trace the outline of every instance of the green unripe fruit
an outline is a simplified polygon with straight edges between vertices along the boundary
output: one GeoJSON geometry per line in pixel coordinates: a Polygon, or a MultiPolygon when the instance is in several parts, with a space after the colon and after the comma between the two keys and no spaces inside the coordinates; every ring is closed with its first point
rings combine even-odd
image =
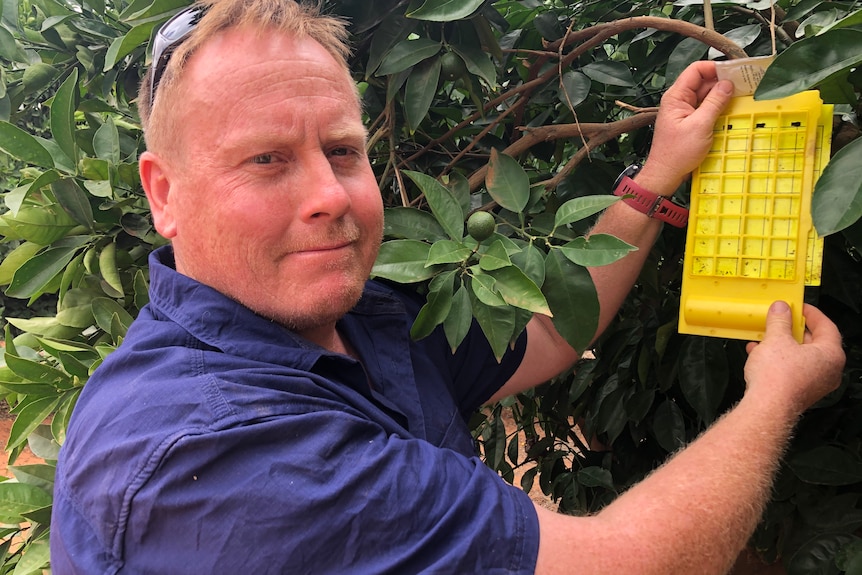
{"type": "Polygon", "coordinates": [[[447,52],[441,56],[441,76],[446,80],[452,81],[462,76],[466,71],[466,65],[459,55],[454,52],[447,52]]]}
{"type": "Polygon", "coordinates": [[[469,235],[476,240],[480,242],[490,237],[495,232],[496,224],[494,217],[490,213],[483,211],[477,211],[470,215],[467,221],[467,230],[469,235]]]}

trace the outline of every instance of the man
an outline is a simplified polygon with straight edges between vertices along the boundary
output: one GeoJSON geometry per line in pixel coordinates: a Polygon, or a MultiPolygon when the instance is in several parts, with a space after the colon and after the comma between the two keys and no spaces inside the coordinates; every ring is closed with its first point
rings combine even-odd
{"type": "MultiPolygon", "coordinates": [[[[70,573],[718,573],[726,571],[756,524],[781,452],[799,414],[837,384],[843,363],[839,333],[818,310],[806,308],[809,334],[801,346],[792,339],[788,306],[777,302],[769,312],[766,340],[749,346],[748,392],[735,409],[658,471],[594,517],[570,518],[536,507],[523,492],[506,484],[478,460],[464,419],[483,402],[538,384],[571,365],[578,355],[555,333],[548,319],[537,315],[515,347],[498,364],[479,331],[474,329],[453,356],[441,333],[413,343],[407,333],[422,301],[367,278],[381,238],[382,204],[367,157],[359,102],[346,67],[343,25],[287,0],[215,0],[184,14],[184,23],[163,33],[172,43],[157,46],[152,70],[139,99],[149,150],[140,157],[141,175],[158,231],[173,242],[151,258],[151,303],[134,323],[121,347],[93,375],[76,406],[58,467],[51,541],[54,575],[70,573]]],[[[668,196],[707,152],[714,120],[729,98],[729,85],[716,81],[713,64],[700,62],[687,70],[664,97],[651,157],[636,180],[644,188],[668,196]]],[[[604,214],[595,231],[612,233],[642,248],[620,263],[594,270],[605,327],[628,291],[661,224],[621,202],[604,214]]]]}

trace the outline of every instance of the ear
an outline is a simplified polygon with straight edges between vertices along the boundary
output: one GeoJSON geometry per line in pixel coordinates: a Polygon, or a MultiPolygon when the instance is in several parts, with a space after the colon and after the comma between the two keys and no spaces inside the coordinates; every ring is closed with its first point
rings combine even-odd
{"type": "Polygon", "coordinates": [[[156,154],[146,151],[139,157],[139,171],[142,184],[149,202],[156,230],[165,238],[170,239],[176,235],[177,224],[172,212],[171,195],[171,182],[166,162],[156,154]]]}

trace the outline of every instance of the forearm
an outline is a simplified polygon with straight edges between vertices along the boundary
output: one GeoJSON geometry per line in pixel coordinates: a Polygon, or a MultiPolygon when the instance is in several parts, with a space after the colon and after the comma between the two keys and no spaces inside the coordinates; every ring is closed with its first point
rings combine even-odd
{"type": "Polygon", "coordinates": [[[745,399],[694,442],[647,478],[624,494],[595,517],[584,519],[544,517],[541,510],[543,545],[559,544],[557,551],[567,547],[563,557],[544,554],[540,546],[540,573],[561,573],[569,571],[566,566],[579,565],[583,573],[628,573],[651,574],[726,573],[747,541],[760,518],[764,504],[768,499],[774,474],[796,418],[780,406],[759,405],[755,400],[745,399]],[[562,522],[555,527],[563,533],[555,535],[552,526],[544,524],[545,519],[562,522]],[[583,563],[585,556],[590,557],[588,568],[583,563]]]}
{"type": "Polygon", "coordinates": [[[600,311],[599,320],[595,337],[599,336],[611,322],[636,281],[656,239],[660,233],[662,224],[658,221],[650,218],[622,202],[617,202],[605,212],[589,234],[610,234],[638,248],[620,260],[608,265],[588,268],[599,298],[600,311]]]}

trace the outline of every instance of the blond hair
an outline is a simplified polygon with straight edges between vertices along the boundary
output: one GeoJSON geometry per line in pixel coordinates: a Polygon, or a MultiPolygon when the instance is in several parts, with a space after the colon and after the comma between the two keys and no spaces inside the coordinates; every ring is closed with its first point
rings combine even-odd
{"type": "Polygon", "coordinates": [[[350,55],[346,22],[340,18],[323,15],[319,5],[302,4],[293,0],[200,0],[195,4],[203,9],[204,15],[189,35],[174,51],[158,84],[157,99],[161,104],[151,103],[153,66],[148,70],[141,83],[136,101],[148,150],[158,150],[169,144],[171,138],[170,101],[176,96],[178,79],[189,58],[205,43],[220,32],[232,28],[246,26],[257,30],[259,34],[275,31],[301,38],[311,38],[323,46],[343,68],[349,77],[348,59],[350,55]]]}

